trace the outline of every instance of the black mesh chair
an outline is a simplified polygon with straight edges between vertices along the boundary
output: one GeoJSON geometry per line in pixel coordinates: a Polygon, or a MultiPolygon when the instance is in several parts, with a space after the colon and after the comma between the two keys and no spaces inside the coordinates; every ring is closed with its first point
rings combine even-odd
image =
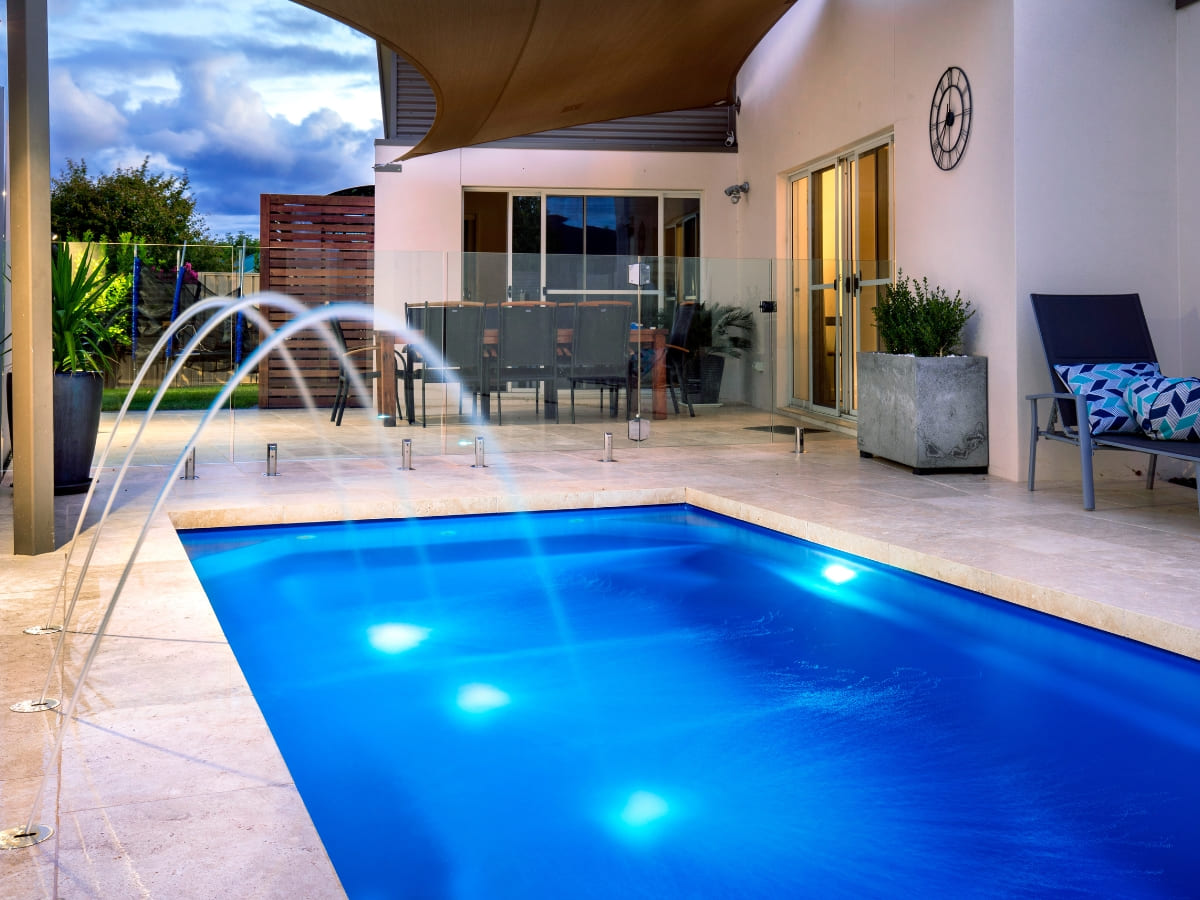
{"type": "Polygon", "coordinates": [[[532,382],[535,386],[535,415],[538,409],[539,392],[542,384],[547,386],[548,396],[554,389],[554,383],[558,375],[556,308],[554,304],[537,301],[515,301],[500,304],[498,311],[498,338],[497,353],[494,367],[490,367],[489,376],[494,372],[496,393],[497,423],[502,425],[502,395],[510,382],[532,382]]]}
{"type": "MultiPolygon", "coordinates": [[[[407,362],[407,377],[410,381],[421,380],[421,420],[423,428],[427,425],[426,388],[429,383],[459,383],[458,414],[462,415],[464,394],[471,393],[473,415],[477,410],[477,397],[484,389],[484,360],[483,349],[484,305],[475,301],[449,304],[427,303],[409,306],[406,311],[409,327],[422,335],[424,345],[413,343],[406,348],[407,362]]],[[[408,387],[406,395],[415,393],[408,387]]]]}
{"type": "Polygon", "coordinates": [[[682,302],[676,308],[672,326],[666,343],[664,361],[669,392],[676,413],[680,413],[680,406],[674,390],[678,387],[691,417],[696,416],[688,393],[687,386],[686,365],[691,355],[687,346],[688,338],[697,306],[696,302],[682,302]]]}
{"type": "Polygon", "coordinates": [[[1158,455],[1190,462],[1200,461],[1200,442],[1156,440],[1139,433],[1092,433],[1085,397],[1072,393],[1054,367],[1087,364],[1157,362],[1156,353],[1138,294],[1102,295],[1031,294],[1032,303],[1050,373],[1053,390],[1049,393],[1027,395],[1031,418],[1028,489],[1034,491],[1037,441],[1044,439],[1072,444],[1079,447],[1084,509],[1096,508],[1092,464],[1094,451],[1105,448],[1149,453],[1146,475],[1146,489],[1153,488],[1158,455]],[[1039,401],[1051,400],[1046,428],[1039,427],[1039,401]]]}
{"type": "MultiPolygon", "coordinates": [[[[364,358],[371,359],[378,348],[376,344],[364,345],[352,348],[348,347],[346,336],[340,322],[332,318],[328,320],[330,328],[338,345],[338,381],[331,413],[331,420],[337,427],[342,424],[343,415],[354,387],[351,372],[356,371],[363,383],[369,384],[380,377],[380,370],[362,369],[359,360],[364,358]]],[[[400,413],[398,397],[398,414],[400,413]]]]}
{"type": "Polygon", "coordinates": [[[577,384],[597,384],[610,392],[610,415],[617,416],[620,387],[626,387],[627,415],[630,407],[629,393],[630,325],[632,318],[632,303],[617,301],[583,301],[575,304],[570,356],[562,368],[563,378],[570,382],[571,410],[571,422],[575,423],[575,396],[577,384]]]}

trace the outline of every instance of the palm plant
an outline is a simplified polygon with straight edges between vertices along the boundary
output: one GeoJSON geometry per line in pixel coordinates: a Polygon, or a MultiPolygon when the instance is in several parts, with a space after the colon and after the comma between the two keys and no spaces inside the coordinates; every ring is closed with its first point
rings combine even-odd
{"type": "Polygon", "coordinates": [[[56,245],[53,252],[51,271],[53,365],[56,373],[96,372],[106,375],[113,374],[127,340],[120,325],[123,303],[109,292],[117,278],[107,273],[104,266],[92,264],[90,244],[76,263],[65,246],[56,245]]]}
{"type": "Polygon", "coordinates": [[[742,307],[718,303],[708,304],[703,303],[697,308],[692,325],[689,341],[694,357],[713,355],[729,358],[741,358],[744,352],[753,348],[755,329],[755,321],[752,310],[742,307]]]}

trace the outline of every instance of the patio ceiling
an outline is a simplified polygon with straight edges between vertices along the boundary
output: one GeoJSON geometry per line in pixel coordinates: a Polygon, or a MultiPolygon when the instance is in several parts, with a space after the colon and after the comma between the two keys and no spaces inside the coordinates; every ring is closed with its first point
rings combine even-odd
{"type": "Polygon", "coordinates": [[[749,53],[792,4],[788,0],[478,0],[296,0],[360,30],[408,59],[427,78],[439,104],[433,126],[409,157],[591,122],[734,102],[736,75],[749,53]]]}

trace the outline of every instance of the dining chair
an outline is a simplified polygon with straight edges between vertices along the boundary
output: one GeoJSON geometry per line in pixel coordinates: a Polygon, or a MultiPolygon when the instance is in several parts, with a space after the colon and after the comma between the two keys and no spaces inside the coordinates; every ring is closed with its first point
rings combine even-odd
{"type": "Polygon", "coordinates": [[[407,378],[421,380],[421,418],[423,427],[427,427],[427,384],[458,382],[458,413],[462,415],[464,394],[469,391],[473,399],[472,414],[477,411],[477,398],[484,388],[483,340],[484,304],[464,300],[458,303],[429,303],[408,306],[406,316],[410,328],[421,334],[424,344],[410,343],[406,349],[408,359],[407,378]]]}
{"type": "MultiPolygon", "coordinates": [[[[358,376],[364,384],[369,384],[380,377],[380,370],[361,370],[359,361],[366,354],[374,354],[379,347],[375,344],[366,345],[350,348],[340,321],[332,317],[328,322],[338,347],[338,380],[331,413],[331,421],[340,427],[345,409],[349,401],[353,386],[351,371],[357,371],[358,376]]],[[[398,415],[401,411],[398,396],[397,401],[398,415]]]]}
{"type": "Polygon", "coordinates": [[[596,384],[608,389],[611,415],[617,416],[620,387],[626,387],[627,416],[631,405],[629,393],[630,369],[630,324],[632,320],[632,304],[624,301],[582,301],[576,304],[569,359],[563,364],[563,377],[570,383],[571,399],[571,422],[575,423],[575,398],[576,386],[582,384],[596,384]]]}
{"type": "MultiPolygon", "coordinates": [[[[535,415],[538,411],[539,391],[542,384],[546,384],[547,402],[552,398],[558,373],[556,344],[557,332],[555,304],[538,301],[512,301],[498,305],[498,345],[494,368],[496,393],[497,423],[502,425],[502,396],[507,385],[512,382],[533,382],[535,386],[535,415]]],[[[557,404],[555,417],[557,422],[557,404]]]]}
{"type": "Polygon", "coordinates": [[[664,361],[669,392],[676,414],[681,411],[675,391],[677,385],[691,416],[695,416],[694,408],[688,394],[687,387],[686,364],[691,355],[687,345],[690,329],[697,307],[696,302],[682,302],[676,308],[671,330],[666,341],[664,361]]]}

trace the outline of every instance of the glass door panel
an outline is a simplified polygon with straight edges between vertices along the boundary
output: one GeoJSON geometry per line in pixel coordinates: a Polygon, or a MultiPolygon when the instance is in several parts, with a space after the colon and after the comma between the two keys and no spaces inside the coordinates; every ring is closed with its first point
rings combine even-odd
{"type": "Polygon", "coordinates": [[[567,305],[585,299],[641,298],[647,325],[669,325],[669,314],[678,298],[698,299],[700,287],[700,200],[697,196],[516,193],[465,190],[464,199],[463,248],[463,298],[493,302],[504,299],[528,301],[542,299],[567,305]],[[629,283],[629,266],[636,262],[646,263],[648,274],[640,289],[629,283]]]}
{"type": "Polygon", "coordinates": [[[839,308],[838,276],[839,264],[837,166],[830,166],[813,174],[810,213],[810,302],[811,320],[809,324],[810,348],[812,363],[809,397],[815,406],[836,410],[838,394],[839,308]]]}
{"type": "Polygon", "coordinates": [[[523,300],[535,300],[542,296],[543,277],[542,272],[542,199],[540,195],[513,195],[511,199],[511,269],[508,294],[508,299],[523,300]]]}
{"type": "Polygon", "coordinates": [[[803,403],[811,402],[810,383],[811,354],[807,336],[810,330],[809,319],[810,248],[809,227],[809,176],[805,175],[793,180],[791,184],[791,262],[792,308],[791,320],[792,328],[792,401],[803,403]]]}
{"type": "MultiPolygon", "coordinates": [[[[875,309],[882,286],[890,283],[892,278],[891,252],[890,185],[890,145],[883,145],[860,154],[852,164],[854,174],[851,185],[854,214],[852,225],[856,226],[851,238],[854,242],[854,262],[850,286],[855,310],[853,319],[855,326],[853,345],[858,351],[869,352],[879,349],[875,317],[875,309]]],[[[857,409],[857,383],[856,356],[846,369],[853,409],[857,409]]]]}
{"type": "Polygon", "coordinates": [[[504,297],[508,283],[507,247],[508,194],[503,191],[464,191],[463,264],[462,299],[495,302],[504,297]]]}
{"type": "Polygon", "coordinates": [[[665,197],[663,201],[663,270],[661,275],[662,303],[657,309],[643,311],[642,322],[651,326],[670,327],[677,304],[681,302],[698,302],[700,297],[699,222],[699,197],[665,197]]]}
{"type": "Polygon", "coordinates": [[[585,224],[584,219],[584,198],[580,196],[567,196],[551,195],[546,198],[545,235],[546,271],[546,285],[549,290],[580,290],[584,287],[583,264],[585,224]]]}
{"type": "Polygon", "coordinates": [[[857,408],[857,352],[877,349],[874,311],[880,288],[891,281],[891,142],[837,158],[832,164],[816,168],[791,180],[793,311],[793,402],[841,416],[852,416],[857,408]]]}

